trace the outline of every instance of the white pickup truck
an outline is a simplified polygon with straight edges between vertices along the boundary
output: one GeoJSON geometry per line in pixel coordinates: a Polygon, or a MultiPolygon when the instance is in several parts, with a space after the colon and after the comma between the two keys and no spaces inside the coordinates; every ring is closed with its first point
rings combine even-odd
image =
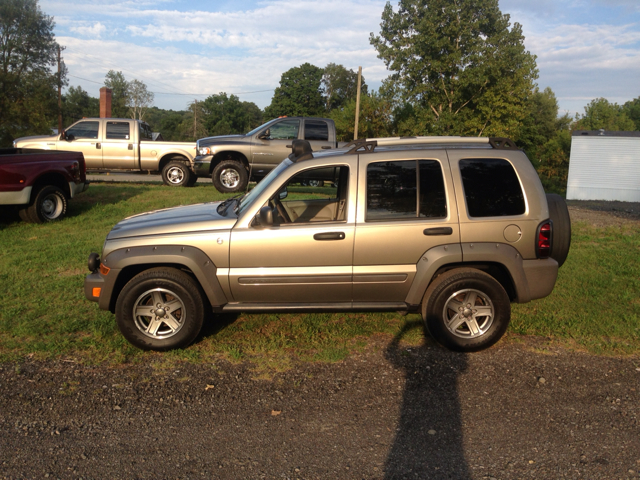
{"type": "Polygon", "coordinates": [[[165,184],[171,186],[191,186],[198,180],[193,170],[193,162],[196,155],[196,142],[175,142],[153,141],[151,129],[148,124],[139,120],[116,118],[85,118],[75,123],[60,134],[49,136],[35,136],[18,138],[13,142],[14,148],[74,151],[83,153],[88,170],[111,171],[115,170],[132,171],[147,171],[160,172],[165,184]]]}

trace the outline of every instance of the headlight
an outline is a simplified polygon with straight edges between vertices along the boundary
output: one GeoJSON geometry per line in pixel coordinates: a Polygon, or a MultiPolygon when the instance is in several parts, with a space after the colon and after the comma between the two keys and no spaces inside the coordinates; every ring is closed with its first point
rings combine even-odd
{"type": "Polygon", "coordinates": [[[198,150],[199,155],[210,155],[211,153],[211,149],[208,147],[200,147],[198,150]]]}

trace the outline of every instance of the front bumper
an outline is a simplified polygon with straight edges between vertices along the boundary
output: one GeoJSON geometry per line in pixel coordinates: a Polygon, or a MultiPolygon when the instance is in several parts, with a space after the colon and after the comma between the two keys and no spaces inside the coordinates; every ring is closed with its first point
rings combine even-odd
{"type": "Polygon", "coordinates": [[[209,177],[211,174],[211,166],[213,158],[213,155],[204,155],[195,157],[193,164],[193,169],[195,173],[198,177],[209,177]]]}

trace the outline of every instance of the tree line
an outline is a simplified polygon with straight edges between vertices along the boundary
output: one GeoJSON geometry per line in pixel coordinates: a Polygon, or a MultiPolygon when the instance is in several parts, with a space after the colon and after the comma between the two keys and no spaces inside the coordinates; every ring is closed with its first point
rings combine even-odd
{"type": "MultiPolygon", "coordinates": [[[[511,24],[509,15],[501,12],[497,0],[401,0],[395,9],[388,2],[383,11],[380,33],[368,39],[391,74],[377,91],[370,90],[363,78],[361,90],[359,137],[431,135],[459,135],[509,137],[526,151],[548,191],[562,192],[566,185],[572,130],[640,130],[640,97],[619,105],[602,98],[592,99],[581,116],[560,115],[556,96],[550,88],[540,89],[536,82],[538,75],[535,55],[526,50],[521,24],[511,24]]],[[[113,90],[112,116],[143,119],[166,139],[192,141],[206,136],[245,133],[267,120],[280,116],[324,116],[334,119],[341,140],[353,139],[358,74],[342,65],[331,63],[322,68],[305,62],[283,73],[270,105],[262,110],[253,102],[242,101],[235,95],[221,92],[188,104],[183,111],[164,110],[153,106],[153,94],[140,79],[127,80],[122,73],[111,70],[106,74],[104,84],[113,90]]],[[[41,11],[36,0],[0,0],[0,146],[7,146],[18,136],[49,133],[58,121],[57,89],[68,85],[66,69],[62,63],[59,74],[56,63],[59,47],[53,33],[54,19],[41,11]]],[[[69,86],[62,98],[63,125],[67,126],[82,117],[99,116],[99,101],[80,87],[69,86]]]]}

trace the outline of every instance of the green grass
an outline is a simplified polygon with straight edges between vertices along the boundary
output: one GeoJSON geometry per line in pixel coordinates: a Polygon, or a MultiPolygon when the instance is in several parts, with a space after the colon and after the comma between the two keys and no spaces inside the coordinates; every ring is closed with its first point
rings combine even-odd
{"type": "MultiPolygon", "coordinates": [[[[232,361],[249,361],[269,371],[287,368],[292,360],[333,362],[390,339],[402,331],[407,333],[402,340],[417,345],[425,340],[418,315],[402,316],[392,313],[285,314],[220,315],[214,324],[206,326],[198,342],[186,349],[163,354],[142,352],[129,345],[118,332],[113,315],[84,299],[83,286],[88,253],[101,250],[105,236],[115,223],[132,214],[177,205],[219,200],[225,197],[209,185],[179,190],[155,185],[93,184],[89,190],[69,203],[69,216],[57,224],[33,225],[0,216],[0,361],[17,360],[29,356],[40,358],[72,358],[88,363],[186,360],[203,362],[222,357],[232,361]]],[[[640,353],[640,229],[637,225],[602,229],[580,224],[574,226],[572,250],[551,297],[524,305],[513,305],[513,318],[510,333],[549,337],[566,345],[605,354],[640,353]]],[[[323,189],[291,187],[290,198],[324,194],[323,189]]]]}

